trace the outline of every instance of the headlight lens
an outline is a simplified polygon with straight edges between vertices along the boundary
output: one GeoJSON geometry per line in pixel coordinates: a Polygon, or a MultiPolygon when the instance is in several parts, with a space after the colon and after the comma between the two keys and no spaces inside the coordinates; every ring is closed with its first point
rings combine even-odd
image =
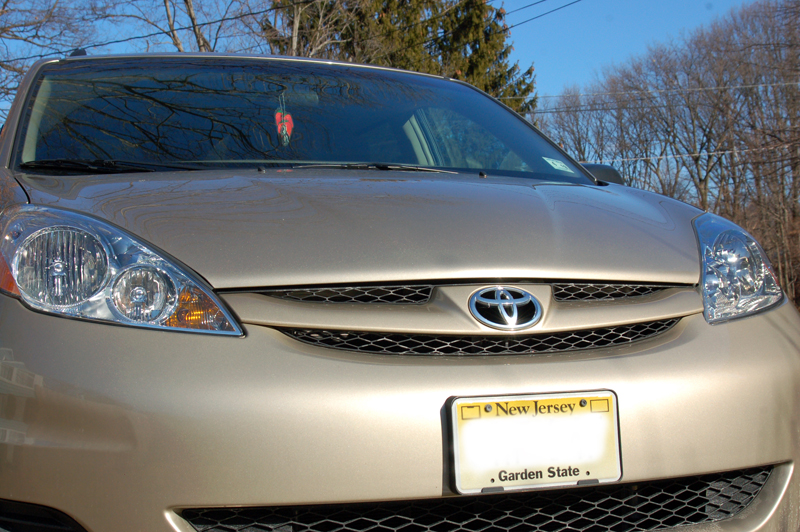
{"type": "Polygon", "coordinates": [[[69,227],[54,227],[40,230],[25,239],[13,259],[13,267],[17,273],[15,277],[21,291],[25,297],[43,305],[62,307],[78,304],[96,294],[105,282],[108,271],[108,262],[105,250],[99,240],[87,232],[69,227]]]}
{"type": "Polygon", "coordinates": [[[118,275],[111,291],[112,308],[118,312],[126,319],[134,322],[147,323],[157,321],[163,315],[171,310],[176,300],[176,293],[174,285],[171,281],[168,274],[150,266],[135,266],[122,272],[118,275]]]}
{"type": "Polygon", "coordinates": [[[190,270],[126,232],[105,222],[83,215],[46,207],[22,206],[7,209],[0,218],[2,237],[0,244],[0,290],[16,295],[33,308],[53,314],[153,328],[222,334],[241,335],[241,329],[207,284],[190,270]]]}
{"type": "Polygon", "coordinates": [[[752,314],[776,305],[782,300],[783,294],[768,260],[762,248],[747,232],[723,218],[712,214],[704,214],[696,219],[694,223],[700,246],[703,267],[702,284],[705,318],[710,323],[715,323],[752,314]]]}

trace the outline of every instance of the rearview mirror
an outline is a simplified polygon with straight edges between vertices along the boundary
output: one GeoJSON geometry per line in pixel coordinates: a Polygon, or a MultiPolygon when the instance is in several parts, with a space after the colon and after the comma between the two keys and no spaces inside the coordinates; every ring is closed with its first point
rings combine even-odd
{"type": "Polygon", "coordinates": [[[597,179],[604,182],[617,184],[626,185],[625,181],[619,172],[613,167],[609,165],[584,163],[582,166],[592,174],[597,179]]]}

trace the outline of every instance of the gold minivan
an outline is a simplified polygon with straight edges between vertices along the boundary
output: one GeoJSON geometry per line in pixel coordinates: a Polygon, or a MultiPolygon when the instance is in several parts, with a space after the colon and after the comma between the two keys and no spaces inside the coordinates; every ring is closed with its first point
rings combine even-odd
{"type": "Polygon", "coordinates": [[[596,178],[512,110],[463,82],[391,69],[306,59],[210,54],[147,54],[39,61],[23,81],[0,138],[0,529],[12,532],[290,532],[377,531],[639,532],[684,527],[685,532],[779,532],[799,528],[800,482],[792,471],[800,453],[800,322],[756,240],[731,222],[675,200],[596,178]]]}

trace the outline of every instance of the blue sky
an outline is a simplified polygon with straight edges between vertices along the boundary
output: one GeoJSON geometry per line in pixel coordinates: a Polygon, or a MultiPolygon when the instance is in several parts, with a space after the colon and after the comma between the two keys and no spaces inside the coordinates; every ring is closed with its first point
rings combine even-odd
{"type": "MultiPolygon", "coordinates": [[[[577,85],[581,86],[595,79],[604,66],[622,63],[632,56],[646,53],[648,45],[679,37],[688,32],[755,0],[581,0],[573,5],[512,29],[511,36],[515,49],[511,57],[524,69],[534,62],[538,95],[559,94],[565,86],[577,85]]],[[[512,25],[569,3],[575,0],[547,0],[538,5],[508,15],[507,22],[512,25]]],[[[502,3],[508,12],[534,2],[534,0],[506,0],[502,3]]],[[[492,1],[493,6],[501,5],[499,1],[492,1]]]]}
{"type": "MultiPolygon", "coordinates": [[[[755,0],[488,0],[496,7],[503,6],[509,14],[506,23],[514,25],[540,15],[544,16],[511,29],[511,39],[514,44],[511,61],[518,61],[522,70],[534,63],[536,75],[536,91],[540,96],[557,95],[567,86],[575,85],[582,86],[594,80],[605,66],[621,63],[633,56],[645,53],[649,45],[676,38],[755,0]],[[567,6],[550,14],[546,13],[562,6],[567,6]],[[523,8],[533,3],[538,3],[531,7],[523,8]]],[[[116,53],[137,50],[133,42],[94,50],[89,53],[116,53]]]]}

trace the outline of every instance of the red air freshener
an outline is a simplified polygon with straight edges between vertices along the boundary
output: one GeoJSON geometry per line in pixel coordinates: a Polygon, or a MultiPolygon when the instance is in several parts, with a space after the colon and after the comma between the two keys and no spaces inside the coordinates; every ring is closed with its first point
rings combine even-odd
{"type": "Polygon", "coordinates": [[[275,114],[275,118],[278,131],[284,145],[288,145],[290,139],[292,134],[293,126],[293,120],[291,114],[286,113],[276,112],[275,114]]]}
{"type": "Polygon", "coordinates": [[[279,103],[279,108],[275,113],[275,120],[281,142],[283,146],[288,146],[294,126],[292,116],[285,111],[285,101],[283,95],[281,95],[279,103]]]}

